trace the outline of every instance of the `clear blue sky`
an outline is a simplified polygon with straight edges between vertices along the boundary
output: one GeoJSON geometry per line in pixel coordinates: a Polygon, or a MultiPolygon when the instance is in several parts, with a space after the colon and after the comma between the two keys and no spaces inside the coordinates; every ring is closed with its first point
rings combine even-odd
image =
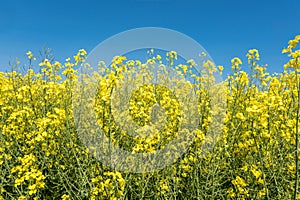
{"type": "Polygon", "coordinates": [[[59,61],[63,61],[66,57],[74,55],[79,49],[84,48],[89,52],[98,44],[109,37],[120,32],[130,29],[149,26],[169,28],[184,33],[197,41],[206,49],[217,64],[230,67],[230,59],[238,55],[246,63],[245,55],[248,49],[255,48],[259,49],[262,59],[262,63],[268,63],[271,72],[280,71],[288,56],[281,54],[282,48],[286,46],[289,39],[300,33],[300,0],[226,0],[136,0],[125,0],[65,1],[19,0],[3,0],[0,4],[0,72],[8,69],[8,61],[17,57],[24,59],[28,50],[36,54],[45,46],[51,48],[59,61]]]}

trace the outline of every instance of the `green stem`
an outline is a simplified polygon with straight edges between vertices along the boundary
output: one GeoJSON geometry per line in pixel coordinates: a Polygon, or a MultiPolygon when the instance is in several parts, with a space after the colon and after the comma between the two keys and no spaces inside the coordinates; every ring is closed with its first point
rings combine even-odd
{"type": "Polygon", "coordinates": [[[296,171],[295,175],[296,177],[295,182],[294,199],[295,200],[297,199],[297,194],[298,190],[299,180],[298,175],[299,177],[299,158],[298,160],[299,152],[299,132],[298,128],[299,122],[299,118],[300,100],[300,84],[298,79],[297,62],[298,59],[296,59],[296,71],[295,69],[296,76],[296,80],[298,96],[297,112],[296,117],[296,149],[295,153],[296,171]]]}

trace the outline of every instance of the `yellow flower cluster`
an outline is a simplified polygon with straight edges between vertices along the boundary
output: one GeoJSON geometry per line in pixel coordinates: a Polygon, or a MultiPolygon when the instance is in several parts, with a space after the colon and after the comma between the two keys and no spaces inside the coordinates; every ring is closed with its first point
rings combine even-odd
{"type": "Polygon", "coordinates": [[[123,196],[124,194],[125,181],[122,176],[120,172],[105,172],[104,171],[103,176],[99,176],[95,178],[92,178],[91,181],[93,183],[94,187],[92,187],[92,194],[90,198],[91,200],[100,199],[107,199],[114,200],[119,198],[123,196]]]}
{"type": "MultiPolygon", "coordinates": [[[[279,199],[291,199],[295,193],[295,186],[300,177],[296,160],[300,161],[298,141],[299,105],[299,90],[300,54],[297,46],[300,36],[296,36],[282,52],[291,56],[282,73],[269,75],[265,66],[259,64],[260,58],[258,50],[252,48],[246,55],[251,73],[241,71],[242,62],[240,58],[232,58],[232,72],[223,83],[216,83],[214,74],[223,72],[224,66],[216,67],[212,61],[206,59],[200,72],[196,74],[199,64],[192,60],[180,64],[176,63],[178,56],[173,50],[165,55],[156,55],[151,51],[152,57],[144,63],[138,60],[128,60],[123,56],[115,56],[110,67],[104,67],[105,63],[99,62],[99,70],[90,74],[79,74],[76,67],[82,66],[86,59],[87,52],[82,49],[75,56],[66,59],[65,63],[53,61],[47,57],[41,59],[39,72],[35,72],[32,67],[36,60],[32,52],[26,52],[30,65],[26,74],[16,71],[0,73],[0,199],[174,199],[279,199]],[[83,144],[74,121],[73,107],[81,104],[95,111],[98,124],[113,144],[128,151],[133,155],[142,154],[154,154],[165,147],[178,135],[195,136],[190,146],[185,140],[167,150],[164,162],[174,155],[175,150],[187,147],[183,155],[169,166],[149,173],[121,173],[104,165],[97,160],[96,147],[88,148],[83,144]],[[84,103],[71,101],[80,94],[75,85],[90,95],[89,85],[98,89],[94,98],[88,98],[84,103]],[[186,127],[191,124],[195,125],[194,131],[186,127]],[[192,91],[196,98],[188,95],[192,91]]],[[[89,128],[91,135],[96,135],[96,129],[89,128]]],[[[91,66],[84,64],[84,69],[89,71],[91,66]]],[[[81,128],[88,128],[88,122],[81,128]]],[[[200,55],[205,58],[206,53],[200,55]]]]}

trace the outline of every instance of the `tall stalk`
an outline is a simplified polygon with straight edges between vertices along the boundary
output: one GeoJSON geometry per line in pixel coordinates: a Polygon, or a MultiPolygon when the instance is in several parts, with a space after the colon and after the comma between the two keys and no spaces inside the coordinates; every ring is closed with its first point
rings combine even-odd
{"type": "Polygon", "coordinates": [[[298,75],[297,62],[298,58],[296,58],[296,71],[295,69],[296,76],[296,80],[298,96],[297,100],[298,100],[297,108],[296,121],[296,147],[295,156],[296,170],[295,177],[296,175],[295,185],[294,196],[294,200],[295,200],[297,199],[297,195],[299,183],[299,158],[298,160],[299,154],[299,127],[298,129],[299,122],[299,118],[300,100],[300,85],[298,75]]]}

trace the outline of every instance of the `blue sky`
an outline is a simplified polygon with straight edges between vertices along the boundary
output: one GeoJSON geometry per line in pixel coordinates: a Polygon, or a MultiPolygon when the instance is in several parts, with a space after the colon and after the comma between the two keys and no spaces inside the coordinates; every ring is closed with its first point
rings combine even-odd
{"type": "Polygon", "coordinates": [[[247,1],[239,0],[204,0],[131,0],[63,1],[25,0],[27,1],[3,0],[0,6],[0,71],[9,70],[8,62],[18,56],[21,61],[25,59],[28,49],[37,54],[45,46],[52,49],[58,61],[64,61],[65,57],[73,56],[79,49],[84,48],[89,52],[101,42],[114,34],[130,29],[142,27],[162,27],[176,30],[193,38],[205,48],[218,65],[224,65],[227,73],[229,71],[230,61],[233,57],[238,56],[246,63],[245,55],[250,48],[257,48],[260,52],[263,64],[268,63],[270,72],[280,72],[287,59],[286,55],[281,54],[282,48],[286,46],[289,39],[300,33],[300,3],[295,0],[251,0],[247,1]]]}

